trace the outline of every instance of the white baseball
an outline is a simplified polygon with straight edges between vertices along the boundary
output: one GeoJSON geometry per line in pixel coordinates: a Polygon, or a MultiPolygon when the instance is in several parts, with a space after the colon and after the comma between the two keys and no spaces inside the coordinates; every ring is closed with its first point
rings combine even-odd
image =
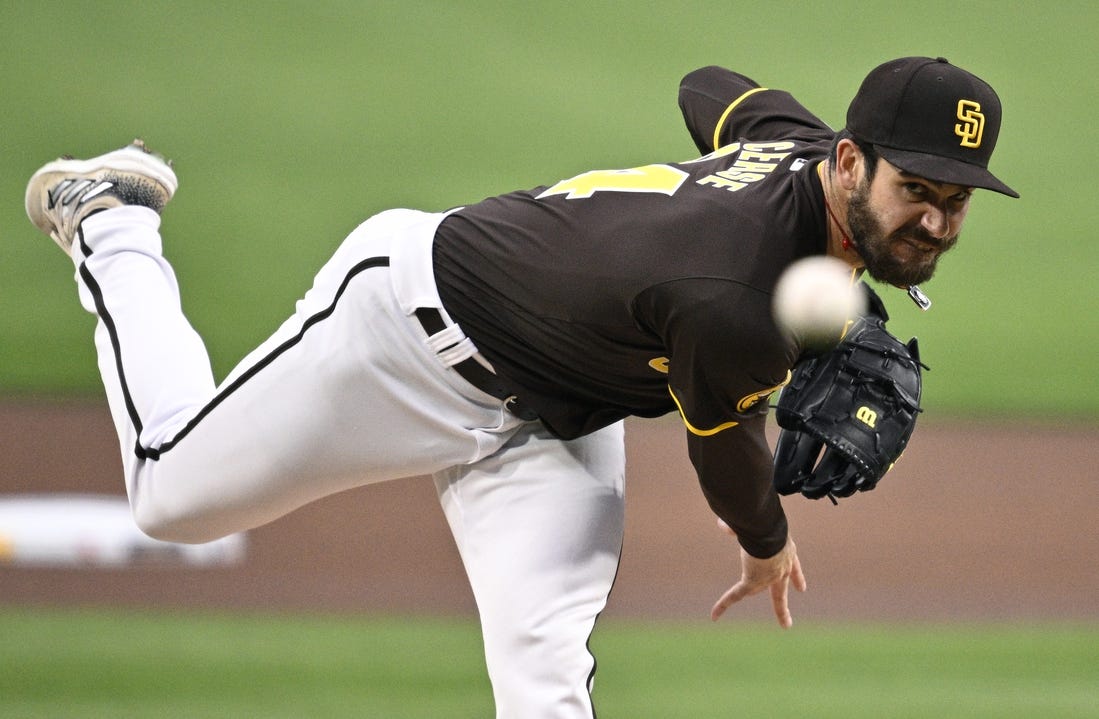
{"type": "Polygon", "coordinates": [[[805,345],[814,347],[835,345],[841,339],[848,321],[866,311],[866,297],[854,280],[852,267],[838,259],[822,255],[805,258],[790,265],[779,278],[773,295],[773,313],[778,326],[792,334],[805,345]]]}

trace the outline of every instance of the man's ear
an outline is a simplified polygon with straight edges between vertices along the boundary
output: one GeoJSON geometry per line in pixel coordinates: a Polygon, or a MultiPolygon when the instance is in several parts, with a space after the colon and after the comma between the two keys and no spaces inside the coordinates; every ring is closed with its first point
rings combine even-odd
{"type": "Polygon", "coordinates": [[[857,187],[865,172],[865,163],[863,153],[853,140],[846,138],[839,141],[836,148],[836,161],[835,174],[837,181],[846,191],[851,192],[857,187]]]}

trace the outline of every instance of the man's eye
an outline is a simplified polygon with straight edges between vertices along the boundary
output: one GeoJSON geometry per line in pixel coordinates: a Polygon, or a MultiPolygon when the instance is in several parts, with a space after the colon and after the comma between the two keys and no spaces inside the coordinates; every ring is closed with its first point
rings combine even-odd
{"type": "Polygon", "coordinates": [[[909,194],[922,199],[927,195],[927,188],[921,184],[917,183],[906,183],[904,186],[906,192],[909,194]]]}

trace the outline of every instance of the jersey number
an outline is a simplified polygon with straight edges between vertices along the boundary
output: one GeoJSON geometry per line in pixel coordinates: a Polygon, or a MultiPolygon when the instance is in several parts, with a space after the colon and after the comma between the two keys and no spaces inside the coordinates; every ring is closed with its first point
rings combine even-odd
{"type": "Polygon", "coordinates": [[[567,199],[577,199],[590,198],[596,191],[658,193],[671,196],[678,190],[689,175],[685,172],[665,164],[652,164],[636,168],[620,170],[599,170],[586,172],[569,179],[560,181],[540,194],[537,199],[555,195],[565,195],[567,199]]]}

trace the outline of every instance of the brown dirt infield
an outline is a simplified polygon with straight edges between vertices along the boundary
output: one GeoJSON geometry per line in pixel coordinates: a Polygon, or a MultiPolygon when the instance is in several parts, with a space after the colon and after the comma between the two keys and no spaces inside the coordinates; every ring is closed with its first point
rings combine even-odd
{"type": "MultiPolygon", "coordinates": [[[[903,459],[877,490],[832,504],[795,497],[784,500],[809,583],[809,592],[792,598],[795,619],[946,620],[1099,619],[1098,530],[1099,431],[1093,428],[1026,427],[1013,424],[938,423],[925,418],[903,459]]],[[[248,560],[232,568],[41,569],[0,565],[0,605],[56,605],[255,609],[472,615],[474,607],[457,554],[428,479],[421,477],[362,488],[320,501],[249,534],[248,560]]],[[[719,532],[704,503],[687,460],[680,425],[668,418],[628,423],[627,527],[620,573],[605,617],[706,619],[713,600],[735,580],[736,556],[732,541],[719,532]]],[[[122,494],[117,442],[104,404],[92,401],[56,403],[10,402],[0,405],[0,493],[84,492],[122,494]]],[[[758,597],[730,611],[735,619],[770,621],[769,601],[758,597]]]]}

